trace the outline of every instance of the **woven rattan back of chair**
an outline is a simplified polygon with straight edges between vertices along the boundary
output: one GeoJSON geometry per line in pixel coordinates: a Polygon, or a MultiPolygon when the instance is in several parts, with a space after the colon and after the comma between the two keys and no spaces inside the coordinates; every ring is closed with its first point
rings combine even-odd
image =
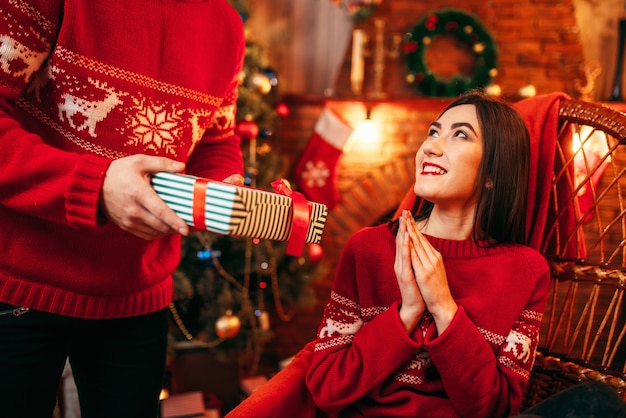
{"type": "Polygon", "coordinates": [[[610,384],[624,396],[626,365],[626,302],[623,295],[626,288],[626,206],[623,196],[626,190],[626,115],[599,104],[575,100],[563,100],[559,112],[559,133],[547,229],[542,251],[548,259],[552,270],[551,288],[540,335],[539,349],[525,405],[530,406],[551,394],[584,380],[602,380],[610,384]],[[566,224],[575,228],[564,229],[566,224]]]}

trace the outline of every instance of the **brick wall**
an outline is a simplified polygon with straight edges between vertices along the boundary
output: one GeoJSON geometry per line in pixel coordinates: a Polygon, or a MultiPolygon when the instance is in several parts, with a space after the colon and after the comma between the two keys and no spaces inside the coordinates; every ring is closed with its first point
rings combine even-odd
{"type": "MultiPolygon", "coordinates": [[[[520,87],[533,83],[539,94],[554,91],[562,91],[577,97],[576,83],[585,84],[583,51],[575,18],[573,2],[569,0],[522,0],[518,1],[500,0],[465,2],[450,0],[437,0],[426,2],[419,2],[412,0],[395,0],[385,2],[383,7],[375,16],[386,20],[386,40],[394,34],[403,35],[414,27],[428,12],[448,8],[455,8],[474,15],[491,34],[499,54],[499,70],[494,82],[500,86],[506,96],[515,97],[520,87]]],[[[385,63],[384,88],[389,97],[413,97],[419,94],[413,85],[406,83],[407,65],[401,56],[395,59],[387,58],[385,63]]],[[[340,97],[352,97],[350,87],[351,45],[347,52],[336,83],[336,94],[340,97]]],[[[372,56],[365,60],[366,72],[364,90],[365,94],[373,89],[372,56]]],[[[374,37],[373,18],[358,26],[364,28],[370,37],[374,37]]]]}

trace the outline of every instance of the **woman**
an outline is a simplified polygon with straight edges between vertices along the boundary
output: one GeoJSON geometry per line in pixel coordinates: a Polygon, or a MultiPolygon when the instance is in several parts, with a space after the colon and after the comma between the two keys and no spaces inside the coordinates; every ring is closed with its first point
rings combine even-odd
{"type": "Polygon", "coordinates": [[[533,361],[549,280],[549,268],[543,256],[525,245],[525,220],[529,167],[529,135],[523,120],[511,107],[476,91],[456,99],[430,126],[428,136],[416,155],[416,179],[414,190],[419,199],[414,217],[405,210],[397,222],[363,229],[352,236],[344,249],[329,302],[324,312],[306,382],[317,406],[327,412],[344,416],[502,417],[518,413],[533,361]]]}

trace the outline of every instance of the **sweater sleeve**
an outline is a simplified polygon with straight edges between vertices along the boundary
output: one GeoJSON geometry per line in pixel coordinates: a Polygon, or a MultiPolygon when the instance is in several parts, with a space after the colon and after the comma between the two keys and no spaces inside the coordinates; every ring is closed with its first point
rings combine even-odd
{"type": "Polygon", "coordinates": [[[530,266],[532,288],[526,306],[507,335],[501,337],[479,329],[471,320],[461,305],[451,325],[441,335],[437,336],[435,327],[430,328],[424,339],[424,345],[428,352],[441,377],[444,388],[454,408],[464,417],[492,417],[507,416],[518,413],[529,378],[538,341],[539,328],[546,300],[549,281],[549,269],[543,257],[539,256],[529,262],[530,266]]]}
{"type": "Polygon", "coordinates": [[[13,105],[23,91],[27,89],[34,73],[38,71],[47,58],[54,43],[62,8],[60,1],[4,2],[0,6],[0,92],[0,146],[3,150],[0,157],[0,204],[18,211],[59,223],[64,223],[76,226],[97,227],[98,202],[102,179],[110,160],[93,156],[81,156],[76,153],[63,151],[48,145],[37,135],[28,132],[13,116],[13,105]]]}
{"type": "Polygon", "coordinates": [[[400,366],[409,360],[421,346],[421,334],[408,336],[403,327],[398,314],[399,305],[395,303],[365,324],[360,309],[356,287],[357,274],[355,252],[359,244],[353,237],[347,244],[338,267],[330,300],[325,309],[319,329],[311,366],[306,378],[306,383],[317,406],[326,412],[335,413],[359,400],[390,377],[400,366]]]}

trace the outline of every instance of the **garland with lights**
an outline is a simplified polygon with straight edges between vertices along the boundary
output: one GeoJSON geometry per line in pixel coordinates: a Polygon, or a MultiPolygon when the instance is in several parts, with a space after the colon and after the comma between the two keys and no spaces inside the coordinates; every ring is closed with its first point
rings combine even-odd
{"type": "Polygon", "coordinates": [[[454,97],[470,89],[483,87],[487,86],[497,74],[497,50],[492,36],[474,16],[460,10],[452,9],[444,9],[427,14],[407,35],[403,47],[404,54],[408,65],[407,83],[414,84],[425,96],[435,96],[454,97]],[[452,35],[469,47],[475,56],[475,65],[473,73],[468,77],[460,75],[456,75],[449,80],[444,80],[438,77],[427,66],[425,54],[434,38],[441,35],[452,35]]]}

